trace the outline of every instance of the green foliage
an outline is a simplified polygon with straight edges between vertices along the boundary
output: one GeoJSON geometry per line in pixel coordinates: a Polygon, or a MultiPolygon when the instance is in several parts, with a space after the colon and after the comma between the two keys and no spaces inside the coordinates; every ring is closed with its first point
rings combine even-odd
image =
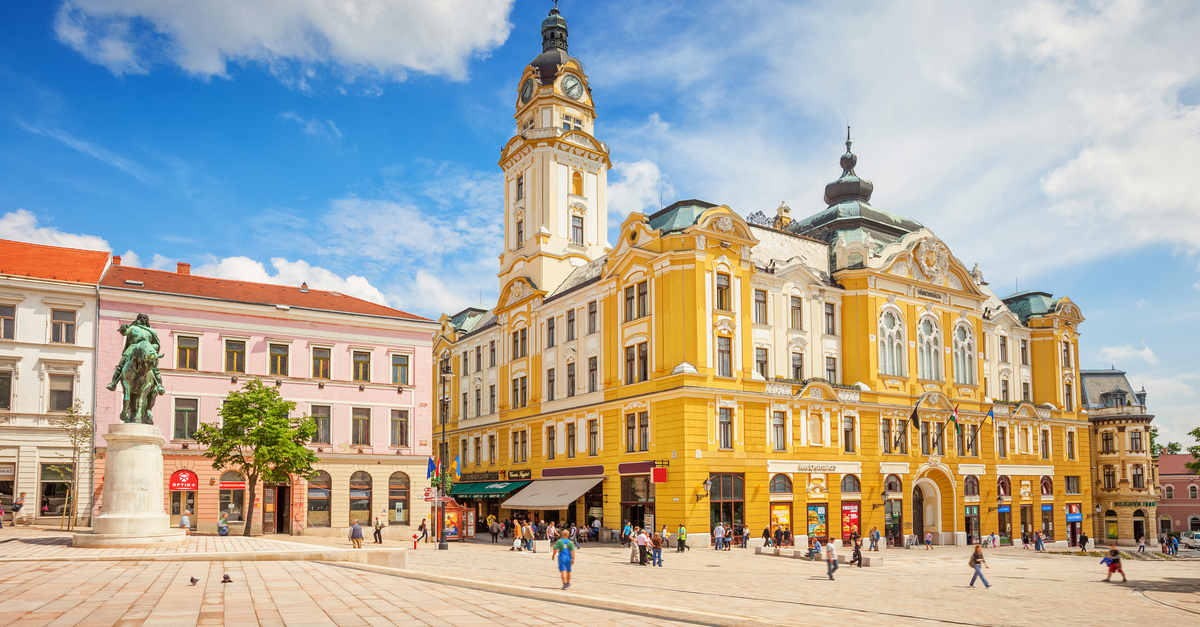
{"type": "Polygon", "coordinates": [[[294,475],[310,478],[315,474],[312,466],[320,460],[307,446],[318,428],[310,416],[291,417],[296,403],[283,400],[277,389],[264,385],[260,379],[248,379],[240,390],[229,393],[220,411],[221,423],[202,423],[194,435],[195,440],[205,447],[205,456],[211,460],[213,468],[219,470],[234,469],[246,476],[249,490],[249,499],[244,535],[250,535],[257,481],[286,482],[294,475]]]}
{"type": "Polygon", "coordinates": [[[1194,438],[1197,442],[1197,444],[1187,448],[1187,450],[1193,457],[1193,461],[1186,464],[1185,465],[1188,469],[1194,472],[1200,473],[1200,426],[1190,431],[1188,435],[1194,438]]]}
{"type": "Polygon", "coordinates": [[[83,401],[77,398],[65,414],[52,416],[49,419],[51,426],[61,429],[66,435],[71,445],[71,463],[67,465],[51,465],[52,470],[65,474],[70,474],[74,477],[68,497],[68,509],[64,519],[68,528],[73,528],[77,515],[78,506],[77,502],[78,486],[81,475],[79,471],[81,464],[90,451],[93,443],[92,415],[83,413],[83,401]]]}
{"type": "Polygon", "coordinates": [[[1177,442],[1171,442],[1163,447],[1163,453],[1171,455],[1178,454],[1182,452],[1182,446],[1177,442]]]}

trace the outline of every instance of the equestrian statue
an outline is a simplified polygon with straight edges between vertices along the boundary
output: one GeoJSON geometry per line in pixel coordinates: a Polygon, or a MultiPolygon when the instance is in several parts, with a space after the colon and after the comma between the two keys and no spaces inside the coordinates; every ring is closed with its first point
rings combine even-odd
{"type": "Polygon", "coordinates": [[[161,344],[156,332],[150,326],[148,316],[140,312],[133,323],[121,325],[118,330],[125,338],[122,356],[115,368],[112,379],[105,389],[114,391],[119,381],[123,388],[123,403],[120,418],[123,423],[153,424],[151,410],[158,396],[166,393],[158,365],[159,360],[163,355],[159,354],[161,344]]]}

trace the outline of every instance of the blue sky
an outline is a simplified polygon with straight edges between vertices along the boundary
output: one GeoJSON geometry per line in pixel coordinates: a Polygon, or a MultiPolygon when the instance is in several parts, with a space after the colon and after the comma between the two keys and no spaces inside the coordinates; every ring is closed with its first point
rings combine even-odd
{"type": "MultiPolygon", "coordinates": [[[[599,109],[596,134],[612,148],[610,225],[632,212],[690,196],[727,204],[744,215],[788,203],[799,217],[820,210],[823,185],[837,176],[845,123],[853,124],[859,174],[875,181],[874,205],[917,219],[936,232],[968,266],[978,262],[997,293],[1034,288],[1073,298],[1084,311],[1084,366],[1125,368],[1135,386],[1146,385],[1159,426],[1174,441],[1199,424],[1200,196],[1195,192],[1200,152],[1200,60],[1192,41],[1200,25],[1200,4],[1184,1],[1020,2],[995,6],[956,2],[587,2],[563,0],[572,53],[584,62],[599,109]]],[[[498,151],[512,134],[516,79],[540,47],[538,27],[551,2],[474,0],[318,2],[74,0],[0,5],[0,237],[112,250],[140,266],[169,268],[184,260],[199,274],[332,288],[428,316],[495,299],[500,224],[498,151]]]]}

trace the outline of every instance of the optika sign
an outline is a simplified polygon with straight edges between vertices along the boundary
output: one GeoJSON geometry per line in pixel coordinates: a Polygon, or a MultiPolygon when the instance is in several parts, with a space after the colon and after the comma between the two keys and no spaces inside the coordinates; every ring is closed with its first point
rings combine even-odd
{"type": "Polygon", "coordinates": [[[171,475],[169,487],[170,491],[196,491],[198,488],[198,479],[195,473],[189,470],[179,470],[171,475]]]}

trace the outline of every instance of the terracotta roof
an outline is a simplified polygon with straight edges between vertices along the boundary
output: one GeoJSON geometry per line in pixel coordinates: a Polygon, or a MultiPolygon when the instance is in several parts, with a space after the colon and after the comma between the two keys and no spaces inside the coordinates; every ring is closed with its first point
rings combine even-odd
{"type": "Polygon", "coordinates": [[[288,286],[223,279],[140,268],[112,265],[99,284],[106,287],[148,292],[180,295],[251,304],[280,305],[315,310],[432,322],[426,318],[336,292],[313,289],[303,292],[300,286],[288,286]]]}
{"type": "Polygon", "coordinates": [[[0,274],[90,284],[96,284],[103,274],[108,260],[108,252],[57,247],[6,240],[0,240],[0,274]]]}
{"type": "Polygon", "coordinates": [[[1197,473],[1186,468],[1185,464],[1195,461],[1192,455],[1187,453],[1183,454],[1163,454],[1159,456],[1158,472],[1160,477],[1166,475],[1195,475],[1197,473]]]}

